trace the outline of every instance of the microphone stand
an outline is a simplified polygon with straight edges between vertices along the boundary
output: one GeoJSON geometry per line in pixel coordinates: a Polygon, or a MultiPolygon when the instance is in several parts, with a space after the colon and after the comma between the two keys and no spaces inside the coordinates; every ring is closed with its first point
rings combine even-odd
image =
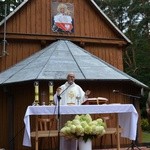
{"type": "Polygon", "coordinates": [[[133,149],[135,148],[139,150],[142,150],[134,143],[136,142],[132,140],[131,144],[130,145],[127,149],[128,150],[131,148],[131,150],[135,150],[133,149]]]}
{"type": "Polygon", "coordinates": [[[60,95],[57,95],[58,103],[58,150],[60,150],[60,102],[61,98],[60,95]]]}
{"type": "Polygon", "coordinates": [[[118,90],[113,90],[113,93],[118,93],[125,96],[137,99],[140,99],[142,97],[133,95],[123,93],[118,90]]]}
{"type": "Polygon", "coordinates": [[[58,96],[57,94],[58,103],[57,108],[58,106],[58,150],[60,150],[60,105],[61,95],[74,83],[72,82],[71,82],[66,89],[63,90],[62,93],[61,92],[58,96]]]}

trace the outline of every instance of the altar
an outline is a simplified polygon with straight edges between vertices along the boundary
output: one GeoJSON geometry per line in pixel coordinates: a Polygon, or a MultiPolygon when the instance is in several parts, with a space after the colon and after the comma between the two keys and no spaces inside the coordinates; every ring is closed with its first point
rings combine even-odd
{"type": "MultiPolygon", "coordinates": [[[[64,106],[60,106],[60,113],[61,115],[70,114],[108,114],[112,113],[117,114],[118,126],[120,126],[123,130],[121,134],[121,137],[123,137],[127,138],[131,140],[135,140],[136,138],[137,130],[138,114],[135,108],[132,104],[105,104],[101,105],[80,105],[64,106]]],[[[23,145],[31,147],[30,124],[30,116],[33,115],[57,115],[58,113],[58,107],[56,106],[50,106],[46,105],[48,106],[28,106],[24,117],[25,128],[23,141],[23,145]]],[[[118,142],[117,145],[118,145],[117,149],[121,149],[119,147],[120,141],[116,141],[118,142]]]]}

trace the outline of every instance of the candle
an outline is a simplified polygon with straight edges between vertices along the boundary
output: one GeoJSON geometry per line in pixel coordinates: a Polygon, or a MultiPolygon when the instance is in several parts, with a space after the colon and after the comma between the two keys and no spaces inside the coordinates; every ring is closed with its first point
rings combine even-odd
{"type": "Polygon", "coordinates": [[[49,93],[52,94],[53,94],[53,86],[54,85],[50,84],[49,89],[49,93]]]}
{"type": "Polygon", "coordinates": [[[50,95],[49,98],[50,101],[53,101],[53,95],[50,95]]]}
{"type": "Polygon", "coordinates": [[[39,93],[39,89],[38,85],[35,85],[35,93],[38,94],[39,93]]]}
{"type": "Polygon", "coordinates": [[[38,104],[39,102],[39,83],[37,81],[34,83],[35,91],[35,103],[38,104]]]}

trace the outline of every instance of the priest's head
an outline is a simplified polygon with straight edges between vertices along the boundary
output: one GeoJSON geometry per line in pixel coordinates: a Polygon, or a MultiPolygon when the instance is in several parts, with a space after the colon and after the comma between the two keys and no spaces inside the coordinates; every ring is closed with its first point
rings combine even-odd
{"type": "Polygon", "coordinates": [[[67,78],[69,84],[72,84],[74,82],[75,78],[75,74],[73,72],[69,72],[71,73],[68,73],[67,78]]]}

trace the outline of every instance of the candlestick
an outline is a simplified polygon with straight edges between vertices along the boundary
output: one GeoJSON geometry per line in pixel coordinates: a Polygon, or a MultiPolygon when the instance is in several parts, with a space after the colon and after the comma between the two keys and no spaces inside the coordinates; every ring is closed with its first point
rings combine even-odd
{"type": "Polygon", "coordinates": [[[39,85],[38,81],[36,81],[34,82],[35,92],[35,96],[34,105],[38,105],[39,103],[39,85]]]}

